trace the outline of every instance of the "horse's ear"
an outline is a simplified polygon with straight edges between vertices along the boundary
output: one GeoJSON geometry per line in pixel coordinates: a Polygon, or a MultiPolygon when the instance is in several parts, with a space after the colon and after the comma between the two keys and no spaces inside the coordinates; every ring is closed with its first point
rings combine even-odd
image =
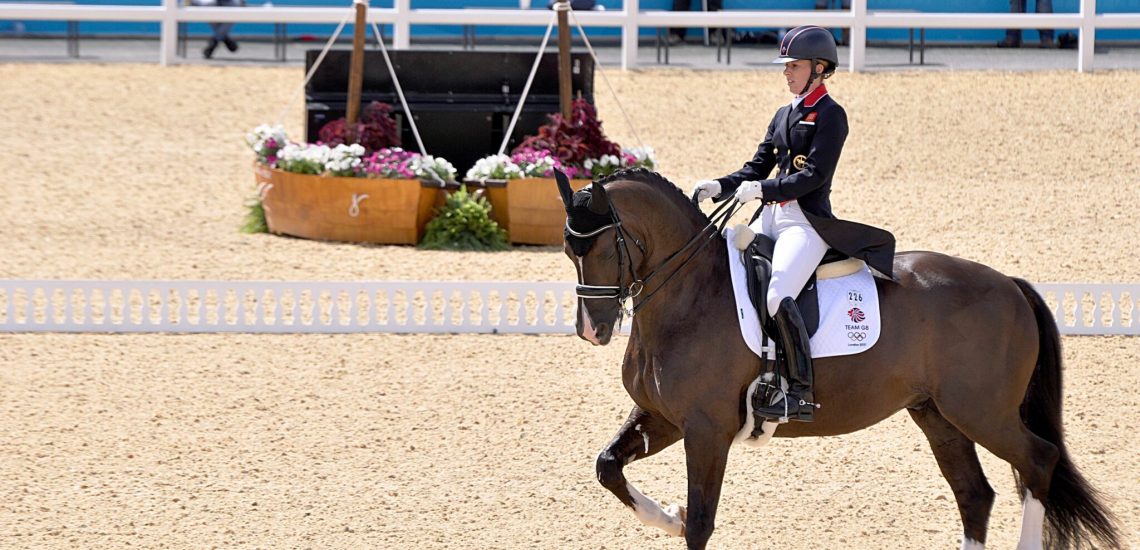
{"type": "Polygon", "coordinates": [[[603,185],[596,181],[591,184],[591,197],[588,204],[589,211],[599,215],[604,215],[610,213],[610,207],[609,200],[603,185]]]}
{"type": "Polygon", "coordinates": [[[574,192],[567,176],[561,170],[555,169],[554,173],[560,195],[565,207],[568,208],[572,205],[572,197],[574,192]]]}

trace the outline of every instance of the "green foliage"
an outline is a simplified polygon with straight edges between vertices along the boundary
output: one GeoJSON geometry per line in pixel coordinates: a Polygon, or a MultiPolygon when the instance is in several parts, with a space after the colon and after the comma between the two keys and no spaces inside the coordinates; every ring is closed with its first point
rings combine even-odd
{"type": "Polygon", "coordinates": [[[423,249],[444,250],[485,251],[505,250],[509,248],[506,232],[494,221],[490,218],[490,205],[484,197],[468,193],[465,186],[461,186],[459,190],[448,195],[444,204],[438,211],[436,217],[428,223],[424,237],[420,245],[423,249]]]}
{"type": "Polygon", "coordinates": [[[260,200],[256,199],[251,199],[245,203],[248,208],[241,230],[242,233],[267,233],[268,229],[263,206],[260,200]]]}

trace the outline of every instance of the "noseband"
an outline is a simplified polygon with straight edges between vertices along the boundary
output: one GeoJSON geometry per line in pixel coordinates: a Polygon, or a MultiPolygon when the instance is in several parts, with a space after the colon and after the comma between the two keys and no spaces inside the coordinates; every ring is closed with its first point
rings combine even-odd
{"type": "Polygon", "coordinates": [[[611,223],[586,233],[580,233],[571,228],[568,219],[565,229],[570,236],[584,239],[595,237],[610,229],[615,229],[615,245],[618,255],[618,267],[619,277],[616,285],[594,285],[580,284],[576,285],[576,294],[579,299],[616,299],[619,309],[618,325],[621,325],[621,314],[628,314],[632,317],[638,311],[686,265],[694,258],[715,235],[722,231],[729,218],[739,210],[740,203],[734,199],[721,204],[710,217],[710,222],[691,238],[686,244],[676,251],[644,277],[639,278],[635,272],[626,238],[631,239],[644,255],[646,251],[644,245],[625,230],[615,205],[610,202],[611,223]],[[690,248],[694,248],[679,265],[671,271],[663,282],[631,308],[624,308],[626,300],[638,297],[652,278],[663,268],[690,248]],[[623,286],[624,274],[628,270],[630,283],[623,286]],[[719,223],[719,230],[702,239],[705,234],[711,229],[717,228],[719,223]]]}

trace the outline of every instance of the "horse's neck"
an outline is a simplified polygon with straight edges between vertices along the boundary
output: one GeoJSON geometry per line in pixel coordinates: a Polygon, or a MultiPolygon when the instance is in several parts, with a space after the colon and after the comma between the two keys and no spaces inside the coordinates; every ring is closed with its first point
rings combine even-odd
{"type": "MultiPolygon", "coordinates": [[[[635,321],[641,323],[642,334],[652,339],[654,335],[670,334],[672,328],[692,327],[697,323],[701,323],[703,314],[721,308],[733,309],[731,302],[733,297],[724,240],[721,236],[714,236],[702,245],[685,266],[680,265],[691,252],[684,252],[670,262],[657,264],[660,274],[654,277],[660,279],[644,291],[656,293],[637,315],[635,321]]],[[[666,258],[675,251],[683,248],[685,243],[664,245],[666,258]]]]}

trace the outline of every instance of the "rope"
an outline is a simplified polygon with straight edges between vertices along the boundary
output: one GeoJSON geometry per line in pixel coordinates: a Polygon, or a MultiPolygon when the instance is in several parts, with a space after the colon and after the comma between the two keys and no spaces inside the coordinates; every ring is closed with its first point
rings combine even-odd
{"type": "MultiPolygon", "coordinates": [[[[327,53],[343,29],[350,17],[354,17],[354,10],[349,10],[345,17],[341,21],[306,75],[303,82],[300,87],[300,92],[298,95],[303,97],[305,88],[312,77],[324,59],[327,53]]],[[[281,125],[285,115],[291,108],[295,100],[287,100],[285,107],[279,114],[275,122],[276,125],[281,125]]]]}
{"type": "Polygon", "coordinates": [[[553,28],[557,15],[552,13],[551,19],[549,23],[529,75],[522,91],[521,95],[504,136],[498,152],[500,155],[504,154],[507,145],[527,97],[538,68],[541,59],[543,55],[553,28]]]}
{"type": "Polygon", "coordinates": [[[421,155],[428,156],[417,127],[412,113],[409,107],[390,58],[378,26],[374,21],[371,25],[374,33],[380,45],[381,51],[399,98],[400,102],[420,151],[421,155]]]}
{"type": "Polygon", "coordinates": [[[642,148],[646,147],[644,143],[641,139],[631,119],[621,103],[620,99],[605,73],[601,68],[601,63],[586,34],[582,26],[578,20],[575,12],[569,2],[566,2],[570,15],[573,19],[586,46],[598,70],[607,86],[626,122],[638,143],[642,148]]]}

